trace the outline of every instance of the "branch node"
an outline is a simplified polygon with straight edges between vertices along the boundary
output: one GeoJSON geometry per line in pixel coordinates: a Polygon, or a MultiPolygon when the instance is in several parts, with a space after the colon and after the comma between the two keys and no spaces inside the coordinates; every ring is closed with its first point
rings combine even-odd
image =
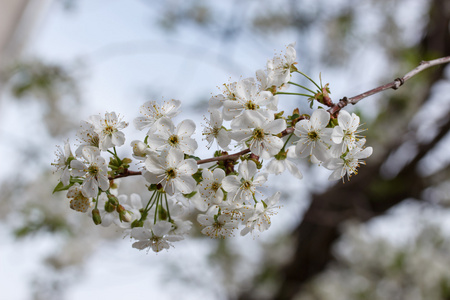
{"type": "Polygon", "coordinates": [[[402,78],[399,77],[395,79],[394,82],[394,86],[392,87],[395,91],[396,90],[405,83],[405,80],[402,78]]]}

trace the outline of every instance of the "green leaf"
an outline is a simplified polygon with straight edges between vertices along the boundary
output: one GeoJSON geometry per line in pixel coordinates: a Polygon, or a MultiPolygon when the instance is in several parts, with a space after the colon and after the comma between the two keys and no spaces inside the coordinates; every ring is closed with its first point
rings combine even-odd
{"type": "Polygon", "coordinates": [[[198,191],[194,191],[188,194],[183,194],[184,197],[189,199],[193,197],[197,192],[198,191]]]}
{"type": "Polygon", "coordinates": [[[67,190],[72,186],[74,185],[74,182],[70,182],[68,185],[64,186],[64,184],[60,181],[54,189],[52,193],[58,192],[61,191],[67,190]]]}

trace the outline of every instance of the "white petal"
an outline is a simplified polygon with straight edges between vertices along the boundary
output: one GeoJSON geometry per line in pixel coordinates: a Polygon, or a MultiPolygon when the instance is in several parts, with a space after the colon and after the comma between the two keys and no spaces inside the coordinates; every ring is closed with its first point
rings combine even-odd
{"type": "Polygon", "coordinates": [[[174,179],[173,180],[174,187],[179,191],[184,194],[188,194],[192,192],[195,189],[196,183],[195,179],[194,179],[190,176],[185,175],[181,175],[174,179]]]}
{"type": "Polygon", "coordinates": [[[325,128],[328,124],[330,119],[330,115],[326,110],[322,109],[316,109],[311,116],[310,120],[312,128],[317,129],[315,130],[325,128]]]}
{"type": "Polygon", "coordinates": [[[159,237],[163,237],[164,235],[168,234],[172,227],[172,225],[170,222],[166,221],[157,221],[152,228],[152,230],[153,234],[159,237]]]}
{"type": "Polygon", "coordinates": [[[131,233],[131,237],[140,240],[146,240],[150,238],[151,237],[151,233],[150,230],[147,229],[142,227],[136,227],[132,229],[131,233]]]}
{"type": "Polygon", "coordinates": [[[288,160],[286,160],[286,166],[289,172],[297,178],[300,179],[304,178],[303,177],[302,173],[301,173],[296,164],[288,160]]]}
{"type": "Polygon", "coordinates": [[[284,160],[282,160],[272,159],[267,166],[266,169],[269,173],[274,174],[280,174],[284,172],[286,167],[285,166],[284,160]]]}
{"type": "Polygon", "coordinates": [[[187,159],[178,165],[177,169],[179,173],[190,175],[194,174],[198,170],[198,166],[195,160],[193,159],[187,159]]]}
{"type": "Polygon", "coordinates": [[[280,133],[281,132],[286,129],[286,122],[282,119],[277,119],[270,122],[269,122],[265,125],[263,127],[265,133],[276,134],[280,133]]]}
{"type": "Polygon", "coordinates": [[[352,122],[352,118],[350,114],[346,111],[345,110],[341,110],[339,113],[338,118],[338,123],[344,130],[348,130],[350,127],[352,122]]]}
{"type": "Polygon", "coordinates": [[[230,192],[236,191],[240,187],[241,183],[237,176],[233,175],[229,175],[224,178],[222,182],[222,187],[225,191],[230,192]]]}
{"type": "Polygon", "coordinates": [[[182,137],[183,136],[191,136],[195,131],[196,126],[194,122],[192,120],[188,119],[185,120],[178,124],[177,129],[176,131],[178,136],[182,137]]]}

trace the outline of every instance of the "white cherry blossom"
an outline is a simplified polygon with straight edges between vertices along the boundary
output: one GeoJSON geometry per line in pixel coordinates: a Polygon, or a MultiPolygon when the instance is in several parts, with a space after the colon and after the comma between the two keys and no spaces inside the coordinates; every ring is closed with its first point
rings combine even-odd
{"type": "Polygon", "coordinates": [[[145,128],[149,127],[147,135],[153,132],[155,128],[154,125],[158,123],[162,118],[167,118],[171,119],[178,115],[180,112],[181,101],[173,99],[167,101],[164,101],[162,105],[160,105],[155,101],[149,101],[143,104],[140,108],[140,112],[144,117],[138,117],[134,119],[134,124],[137,130],[141,130],[145,128]]]}
{"type": "Polygon", "coordinates": [[[247,128],[237,129],[233,130],[230,136],[241,144],[249,147],[251,152],[263,159],[267,159],[275,155],[280,151],[284,144],[282,139],[276,136],[275,135],[286,129],[286,123],[283,119],[269,120],[264,120],[260,118],[255,118],[251,120],[246,121],[247,128]]]}
{"type": "Polygon", "coordinates": [[[208,143],[207,147],[210,148],[214,140],[217,140],[218,145],[225,150],[229,150],[228,145],[230,144],[231,140],[229,133],[222,125],[223,123],[223,118],[219,110],[213,108],[210,112],[210,120],[207,120],[208,126],[207,125],[203,131],[204,138],[208,143]]]}
{"type": "Polygon", "coordinates": [[[164,249],[168,249],[173,245],[170,243],[178,241],[185,239],[180,235],[169,234],[173,225],[167,221],[158,221],[150,229],[142,227],[137,227],[132,229],[131,233],[131,237],[139,241],[132,244],[132,248],[136,248],[141,250],[146,249],[150,250],[151,249],[155,252],[159,252],[164,249]]]}
{"type": "Polygon", "coordinates": [[[226,100],[223,104],[223,118],[226,120],[232,120],[232,127],[234,122],[241,117],[241,113],[244,111],[251,111],[262,115],[267,118],[272,114],[265,106],[269,104],[275,99],[272,93],[268,91],[261,91],[255,79],[253,78],[247,78],[238,82],[236,86],[236,100],[226,100]]]}
{"type": "Polygon", "coordinates": [[[246,227],[241,231],[241,235],[245,235],[249,232],[251,232],[256,229],[260,232],[262,232],[266,230],[270,227],[271,223],[270,217],[275,214],[277,214],[275,210],[281,208],[278,204],[280,198],[281,192],[276,192],[275,194],[268,198],[260,202],[256,203],[254,211],[252,216],[246,220],[246,227]]]}
{"type": "Polygon", "coordinates": [[[222,184],[223,189],[229,193],[228,196],[232,202],[243,203],[248,201],[254,197],[257,187],[261,187],[267,180],[267,174],[257,174],[257,168],[256,163],[250,160],[246,160],[239,164],[239,175],[229,175],[223,179],[222,184]]]}
{"type": "Polygon", "coordinates": [[[202,170],[202,176],[203,180],[198,184],[198,191],[201,198],[208,200],[209,203],[215,204],[219,204],[223,201],[224,195],[222,188],[222,181],[226,175],[224,170],[218,168],[212,171],[206,168],[202,170]]]}
{"type": "Polygon", "coordinates": [[[62,183],[66,186],[69,184],[70,178],[70,164],[71,160],[75,159],[72,153],[70,146],[69,141],[64,142],[64,150],[59,146],[57,146],[57,151],[56,153],[57,157],[55,161],[55,162],[51,164],[56,167],[57,171],[57,172],[61,172],[60,179],[62,183]]]}
{"type": "Polygon", "coordinates": [[[213,238],[223,238],[231,236],[233,232],[239,225],[238,221],[234,219],[229,215],[222,214],[218,215],[213,215],[208,213],[206,214],[198,214],[197,221],[204,227],[201,232],[206,235],[213,238]]]}
{"type": "Polygon", "coordinates": [[[80,127],[77,132],[77,136],[81,142],[81,143],[75,152],[76,156],[80,157],[84,156],[82,154],[82,149],[86,146],[90,146],[98,148],[99,146],[99,141],[100,139],[98,134],[95,130],[95,128],[93,124],[89,122],[83,121],[81,121],[80,127]]]}
{"type": "Polygon", "coordinates": [[[290,81],[291,75],[291,67],[295,64],[296,56],[295,43],[290,43],[286,48],[286,53],[282,56],[276,56],[272,59],[267,61],[267,75],[269,83],[266,85],[280,87],[290,81]]]}
{"type": "Polygon", "coordinates": [[[191,120],[187,119],[179,123],[176,128],[171,119],[163,118],[156,126],[155,132],[150,134],[149,137],[150,142],[149,145],[152,149],[159,151],[172,148],[174,149],[178,149],[187,154],[194,154],[194,153],[198,146],[197,142],[191,137],[195,131],[195,123],[191,120]]]}
{"type": "Polygon", "coordinates": [[[351,150],[339,158],[331,158],[324,163],[324,167],[328,169],[333,170],[333,173],[329,176],[329,180],[338,180],[342,178],[343,180],[346,176],[348,181],[352,175],[357,174],[357,170],[360,165],[366,163],[362,160],[372,155],[373,150],[371,146],[363,149],[362,147],[356,147],[351,150]]]}
{"type": "Polygon", "coordinates": [[[325,127],[329,124],[330,117],[329,113],[321,108],[314,111],[309,120],[301,120],[296,123],[294,133],[299,139],[296,145],[296,155],[301,158],[304,158],[313,155],[321,161],[327,160],[329,156],[327,152],[330,141],[331,129],[325,127]]]}
{"type": "Polygon", "coordinates": [[[106,150],[115,146],[119,146],[123,145],[125,141],[125,137],[124,133],[119,130],[121,130],[128,126],[128,123],[120,120],[114,111],[110,113],[106,113],[104,118],[98,115],[91,116],[91,120],[95,128],[96,133],[99,135],[99,148],[102,150],[106,150]]]}
{"type": "Polygon", "coordinates": [[[98,194],[98,189],[105,191],[109,188],[108,171],[108,167],[106,162],[104,158],[100,156],[98,148],[87,146],[82,149],[82,153],[84,158],[88,163],[86,164],[78,160],[72,160],[71,163],[72,172],[74,176],[85,176],[82,186],[82,192],[85,197],[96,197],[98,194]]]}
{"type": "Polygon", "coordinates": [[[287,170],[294,176],[299,179],[303,178],[302,174],[298,168],[296,162],[298,159],[295,153],[295,146],[291,146],[283,153],[274,156],[274,158],[267,164],[266,171],[271,174],[275,174],[278,175],[282,173],[287,170]]]}
{"type": "Polygon", "coordinates": [[[358,139],[361,138],[356,134],[359,133],[358,128],[360,125],[360,118],[355,114],[350,115],[347,111],[341,110],[338,116],[338,126],[334,127],[331,136],[332,141],[336,144],[332,146],[333,155],[337,157],[349,150],[355,149],[358,139]]]}
{"type": "Polygon", "coordinates": [[[180,192],[184,194],[189,194],[195,189],[196,183],[192,176],[198,169],[197,162],[193,159],[184,159],[184,153],[178,149],[172,148],[170,150],[159,155],[153,154],[148,156],[147,160],[145,162],[145,166],[148,172],[145,172],[144,176],[148,182],[156,184],[161,184],[166,192],[170,195],[172,195],[176,192],[180,192]]]}

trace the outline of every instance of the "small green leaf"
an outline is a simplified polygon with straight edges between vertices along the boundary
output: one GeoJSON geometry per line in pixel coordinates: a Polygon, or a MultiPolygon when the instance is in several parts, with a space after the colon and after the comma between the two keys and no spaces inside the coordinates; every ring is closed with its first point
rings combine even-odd
{"type": "Polygon", "coordinates": [[[198,191],[194,191],[188,194],[183,194],[184,197],[189,199],[193,197],[197,192],[198,191]]]}
{"type": "Polygon", "coordinates": [[[57,185],[53,191],[53,193],[61,191],[68,190],[71,186],[75,183],[71,182],[67,185],[65,187],[64,184],[60,181],[57,185]]]}

